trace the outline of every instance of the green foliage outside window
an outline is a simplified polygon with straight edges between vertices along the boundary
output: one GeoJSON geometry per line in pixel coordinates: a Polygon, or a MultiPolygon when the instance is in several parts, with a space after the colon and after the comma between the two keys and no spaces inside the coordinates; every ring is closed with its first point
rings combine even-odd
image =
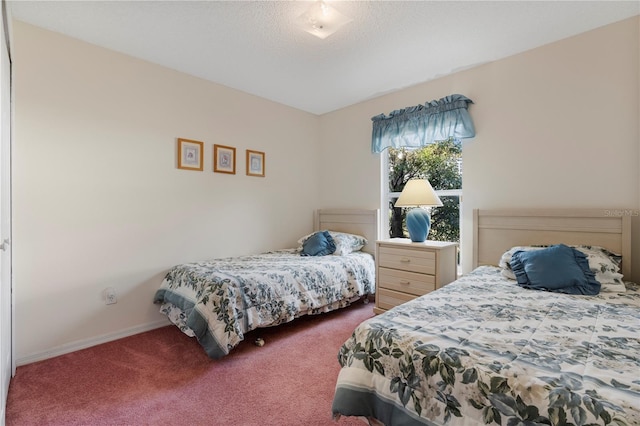
{"type": "MultiPolygon", "coordinates": [[[[411,179],[428,179],[435,190],[462,189],[461,162],[461,147],[459,143],[450,139],[425,146],[418,150],[397,149],[389,148],[389,192],[401,192],[407,182],[411,179]]],[[[428,239],[433,240],[459,242],[460,238],[459,223],[459,196],[440,196],[443,206],[431,208],[430,213],[432,221],[428,239]]],[[[405,223],[406,209],[393,207],[397,199],[393,197],[390,201],[390,237],[408,237],[405,223]]]]}

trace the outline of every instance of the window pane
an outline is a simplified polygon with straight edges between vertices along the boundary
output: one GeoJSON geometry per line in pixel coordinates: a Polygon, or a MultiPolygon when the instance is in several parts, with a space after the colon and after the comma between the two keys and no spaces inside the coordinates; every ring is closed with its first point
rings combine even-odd
{"type": "Polygon", "coordinates": [[[401,192],[406,182],[412,179],[428,179],[434,189],[438,190],[461,189],[462,179],[461,143],[453,140],[446,140],[429,145],[417,150],[400,149],[388,148],[388,161],[389,167],[388,172],[389,192],[401,192]]]}
{"type": "Polygon", "coordinates": [[[441,207],[432,208],[430,212],[431,220],[431,227],[428,238],[430,240],[456,242],[460,242],[460,196],[441,196],[440,198],[443,204],[441,207]]]}

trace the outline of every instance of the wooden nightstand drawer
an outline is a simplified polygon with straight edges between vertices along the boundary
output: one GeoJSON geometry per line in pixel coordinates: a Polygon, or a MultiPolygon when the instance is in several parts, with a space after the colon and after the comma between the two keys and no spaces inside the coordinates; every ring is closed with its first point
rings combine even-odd
{"type": "Polygon", "coordinates": [[[389,289],[419,296],[429,292],[435,290],[435,276],[410,272],[395,269],[381,268],[379,270],[379,285],[381,289],[389,289]]]}
{"type": "Polygon", "coordinates": [[[435,253],[428,251],[422,251],[392,247],[380,246],[379,251],[379,266],[382,267],[426,274],[430,274],[435,275],[436,271],[435,253]]]}
{"type": "Polygon", "coordinates": [[[417,296],[409,294],[380,288],[379,287],[376,302],[376,307],[381,309],[386,310],[390,309],[396,306],[414,299],[417,296]]]}
{"type": "Polygon", "coordinates": [[[373,310],[376,314],[380,314],[393,307],[438,289],[455,280],[457,267],[457,243],[436,241],[414,242],[408,239],[393,238],[376,241],[376,304],[373,310]]]}

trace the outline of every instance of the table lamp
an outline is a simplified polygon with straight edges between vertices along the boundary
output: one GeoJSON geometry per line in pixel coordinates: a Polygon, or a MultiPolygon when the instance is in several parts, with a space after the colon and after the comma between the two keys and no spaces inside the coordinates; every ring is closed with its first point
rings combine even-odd
{"type": "MultiPolygon", "coordinates": [[[[395,204],[395,207],[411,207],[434,206],[442,206],[442,203],[429,182],[425,179],[412,179],[406,183],[402,192],[395,204]]],[[[406,223],[411,241],[416,242],[424,242],[429,232],[431,222],[429,214],[427,210],[420,208],[416,208],[408,211],[406,217],[406,223]]]]}

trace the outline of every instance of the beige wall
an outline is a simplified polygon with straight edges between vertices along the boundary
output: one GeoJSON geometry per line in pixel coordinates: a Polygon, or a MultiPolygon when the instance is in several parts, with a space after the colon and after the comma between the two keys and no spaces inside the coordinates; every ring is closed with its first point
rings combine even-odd
{"type": "Polygon", "coordinates": [[[16,302],[16,355],[19,363],[64,351],[86,343],[152,327],[165,320],[151,300],[166,270],[175,263],[294,246],[296,239],[312,230],[314,209],[319,206],[318,161],[319,117],[51,32],[18,22],[14,24],[15,149],[13,158],[14,278],[16,302]],[[176,137],[205,141],[205,171],[199,172],[176,169],[176,137]],[[237,175],[212,172],[212,143],[237,147],[237,175]],[[245,176],[245,149],[266,152],[266,178],[245,176]],[[116,288],[119,303],[106,307],[101,295],[106,286],[116,288]]]}
{"type": "MultiPolygon", "coordinates": [[[[640,209],[639,139],[639,34],[640,18],[636,17],[501,60],[457,73],[327,114],[322,117],[322,160],[344,173],[321,173],[321,204],[343,206],[361,205],[370,206],[380,205],[380,155],[370,153],[371,116],[456,93],[466,95],[476,103],[469,108],[477,130],[477,137],[463,141],[463,198],[462,229],[463,271],[471,268],[471,241],[472,212],[473,208],[567,207],[640,209]]],[[[632,244],[634,264],[640,265],[640,222],[635,218],[632,244]]],[[[640,268],[635,266],[631,279],[640,282],[640,268]]]]}

